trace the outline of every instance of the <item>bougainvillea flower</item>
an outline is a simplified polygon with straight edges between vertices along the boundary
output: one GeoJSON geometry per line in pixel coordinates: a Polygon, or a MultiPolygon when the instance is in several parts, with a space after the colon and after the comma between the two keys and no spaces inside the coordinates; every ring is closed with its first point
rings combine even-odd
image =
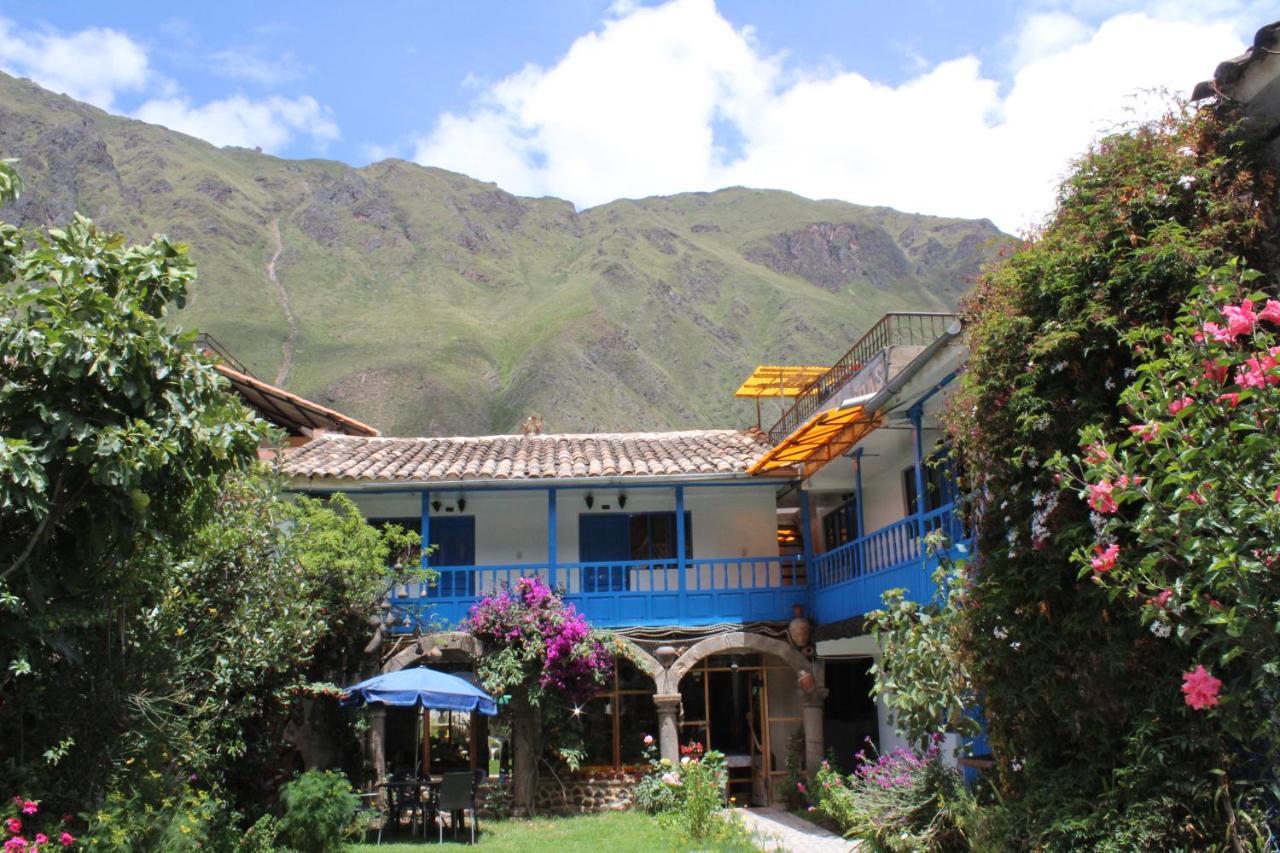
{"type": "Polygon", "coordinates": [[[1091,560],[1091,564],[1095,573],[1105,573],[1111,571],[1115,566],[1120,549],[1118,544],[1113,543],[1104,549],[1101,545],[1094,545],[1095,556],[1091,560]]]}
{"type": "Polygon", "coordinates": [[[1198,665],[1195,670],[1184,674],[1184,681],[1181,689],[1184,694],[1186,704],[1196,710],[1202,710],[1216,706],[1219,702],[1219,694],[1222,684],[1220,680],[1210,674],[1202,665],[1198,665]]]}
{"type": "Polygon", "coordinates": [[[24,800],[22,807],[22,812],[27,815],[35,815],[38,811],[38,802],[30,800],[24,800]]]}
{"type": "Polygon", "coordinates": [[[1259,316],[1254,310],[1252,301],[1247,299],[1238,306],[1229,305],[1223,308],[1223,315],[1227,322],[1227,328],[1230,335],[1235,336],[1251,334],[1254,330],[1259,316]]]}
{"type": "Polygon", "coordinates": [[[1113,484],[1108,480],[1104,480],[1096,484],[1090,484],[1088,488],[1089,496],[1087,501],[1089,506],[1099,513],[1108,514],[1116,512],[1118,507],[1113,495],[1113,484]]]}
{"type": "Polygon", "coordinates": [[[1258,318],[1276,324],[1280,324],[1280,300],[1268,299],[1263,308],[1258,314],[1258,318]]]}
{"type": "Polygon", "coordinates": [[[1149,442],[1155,440],[1159,433],[1161,425],[1157,422],[1143,424],[1133,425],[1128,427],[1129,432],[1144,441],[1149,442]]]}
{"type": "Polygon", "coordinates": [[[24,851],[28,849],[28,843],[24,837],[16,835],[4,843],[4,850],[8,853],[13,853],[16,851],[24,851]]]}
{"type": "Polygon", "coordinates": [[[1176,415],[1181,411],[1191,406],[1194,401],[1189,395],[1170,401],[1168,408],[1171,415],[1176,415]]]}

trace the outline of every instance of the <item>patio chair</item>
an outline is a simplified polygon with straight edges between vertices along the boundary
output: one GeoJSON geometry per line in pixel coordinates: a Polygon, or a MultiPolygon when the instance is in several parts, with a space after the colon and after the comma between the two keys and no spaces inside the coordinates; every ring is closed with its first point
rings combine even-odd
{"type": "Polygon", "coordinates": [[[476,820],[475,775],[471,772],[453,772],[443,774],[437,806],[440,817],[439,842],[443,844],[443,816],[449,813],[451,826],[455,840],[457,836],[456,816],[462,812],[471,811],[471,844],[475,843],[476,820]]]}
{"type": "Polygon", "coordinates": [[[389,781],[385,786],[386,792],[387,815],[379,829],[377,843],[381,843],[382,833],[388,819],[397,831],[404,813],[408,811],[411,839],[416,833],[416,828],[419,823],[423,825],[424,839],[426,830],[425,825],[428,818],[429,803],[424,802],[420,787],[408,782],[389,781]]]}

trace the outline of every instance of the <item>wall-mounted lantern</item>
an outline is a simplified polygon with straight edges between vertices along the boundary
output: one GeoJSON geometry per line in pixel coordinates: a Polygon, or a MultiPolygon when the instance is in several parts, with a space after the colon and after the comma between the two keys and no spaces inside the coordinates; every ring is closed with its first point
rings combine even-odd
{"type": "Polygon", "coordinates": [[[592,508],[594,504],[594,496],[589,492],[584,498],[584,503],[588,510],[592,508]]]}

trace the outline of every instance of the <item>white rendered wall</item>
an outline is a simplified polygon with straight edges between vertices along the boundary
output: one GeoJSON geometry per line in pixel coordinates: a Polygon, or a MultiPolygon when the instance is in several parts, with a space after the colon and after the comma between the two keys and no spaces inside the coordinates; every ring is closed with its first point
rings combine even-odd
{"type": "MultiPolygon", "coordinates": [[[[428,510],[432,518],[457,516],[457,498],[465,498],[465,514],[476,518],[476,564],[481,567],[548,563],[547,532],[547,492],[539,489],[461,492],[455,487],[431,489],[430,501],[440,500],[441,508],[428,510]]],[[[693,558],[777,557],[775,485],[722,487],[685,487],[685,508],[690,514],[690,532],[693,558]]],[[[615,486],[590,490],[573,489],[557,491],[557,564],[577,563],[579,518],[584,513],[629,513],[675,511],[675,488],[624,489],[615,486]],[[618,507],[618,494],[626,494],[626,509],[618,507]],[[594,506],[588,510],[584,500],[590,493],[594,506]]],[[[716,587],[779,585],[781,567],[763,563],[753,566],[728,565],[689,567],[686,580],[689,589],[707,588],[715,577],[716,587]]],[[[420,495],[415,492],[388,494],[352,494],[352,498],[368,518],[411,518],[420,515],[420,495]]],[[[634,572],[630,590],[678,588],[675,569],[668,572],[634,572]]],[[[566,570],[558,575],[572,593],[578,591],[578,573],[566,570]]],[[[477,591],[491,587],[502,575],[482,572],[477,591]]]]}

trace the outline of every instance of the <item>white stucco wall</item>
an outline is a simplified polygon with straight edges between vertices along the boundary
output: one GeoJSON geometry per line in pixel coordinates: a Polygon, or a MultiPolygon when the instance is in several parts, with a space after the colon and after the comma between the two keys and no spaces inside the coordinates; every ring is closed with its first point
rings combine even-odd
{"type": "MultiPolygon", "coordinates": [[[[499,566],[548,563],[547,492],[538,489],[464,492],[456,488],[431,490],[430,501],[440,500],[440,509],[428,509],[432,518],[457,516],[456,503],[460,496],[466,501],[464,514],[476,518],[476,566],[499,566]]],[[[685,506],[690,515],[690,530],[693,559],[703,559],[778,556],[775,485],[741,487],[685,487],[685,506]]],[[[614,488],[561,490],[557,494],[557,563],[568,564],[578,561],[579,517],[584,513],[633,513],[675,510],[675,488],[614,488]],[[618,507],[618,494],[626,494],[626,508],[618,507]],[[591,493],[594,507],[587,509],[584,498],[591,493]]],[[[730,565],[689,567],[686,581],[689,589],[708,588],[715,572],[718,587],[778,585],[779,566],[755,566],[730,565]]],[[[420,512],[419,492],[351,495],[368,518],[416,518],[420,512]]],[[[679,587],[675,571],[634,573],[630,588],[637,591],[679,587]]],[[[580,577],[568,569],[559,575],[571,592],[578,591],[580,577]]],[[[481,574],[477,589],[487,589],[503,576],[495,573],[481,574]]]]}

